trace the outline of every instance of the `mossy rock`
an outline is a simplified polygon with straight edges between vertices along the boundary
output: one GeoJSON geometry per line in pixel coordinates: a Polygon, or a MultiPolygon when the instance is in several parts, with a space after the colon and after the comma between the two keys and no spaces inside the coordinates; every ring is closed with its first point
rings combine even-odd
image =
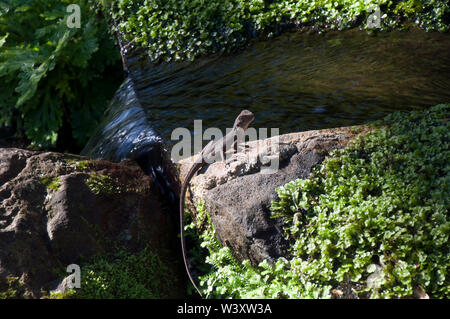
{"type": "MultiPolygon", "coordinates": [[[[450,294],[449,278],[450,254],[448,241],[450,234],[449,163],[450,151],[448,135],[450,128],[450,104],[441,104],[424,111],[391,114],[383,120],[373,123],[371,132],[356,139],[345,148],[337,150],[312,172],[308,178],[295,180],[277,189],[278,198],[271,205],[272,217],[283,220],[286,239],[290,242],[291,257],[279,258],[272,266],[265,261],[254,267],[247,260],[242,263],[236,261],[233,251],[217,242],[214,228],[210,227],[201,235],[202,245],[210,249],[206,261],[213,265],[212,270],[201,278],[207,296],[242,298],[433,298],[448,298],[450,294]]],[[[205,204],[199,207],[201,214],[205,214],[205,204]]]]}
{"type": "MultiPolygon", "coordinates": [[[[0,227],[0,291],[3,297],[12,296],[15,290],[23,297],[38,298],[42,296],[43,291],[52,291],[59,283],[62,274],[55,274],[54,270],[63,269],[70,264],[89,265],[95,256],[109,256],[116,252],[116,247],[121,247],[128,253],[127,258],[136,258],[158,266],[150,271],[158,272],[163,265],[173,265],[169,270],[163,268],[164,272],[173,274],[173,282],[179,282],[178,256],[176,231],[169,214],[162,205],[163,200],[158,189],[150,178],[135,164],[120,164],[99,160],[91,160],[84,157],[49,152],[45,153],[16,149],[0,149],[0,157],[2,164],[0,168],[0,213],[2,220],[0,227]],[[12,287],[7,277],[20,278],[21,290],[12,287]]],[[[153,289],[154,297],[168,295],[153,289]]],[[[174,291],[183,294],[184,289],[177,286],[174,291]]]]}

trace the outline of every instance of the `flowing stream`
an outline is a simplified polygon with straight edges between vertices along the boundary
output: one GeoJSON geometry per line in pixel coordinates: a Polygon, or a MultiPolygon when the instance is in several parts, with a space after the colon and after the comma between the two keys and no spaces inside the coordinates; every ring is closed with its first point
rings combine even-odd
{"type": "Polygon", "coordinates": [[[368,35],[365,31],[354,30],[313,34],[289,32],[268,41],[255,41],[247,49],[233,55],[205,57],[192,62],[181,62],[153,65],[144,54],[135,54],[129,57],[130,76],[116,93],[105,119],[82,152],[93,157],[118,161],[125,158],[138,158],[162,145],[169,146],[177,141],[171,141],[171,132],[179,126],[193,130],[193,119],[203,119],[203,128],[217,127],[223,130],[231,125],[241,109],[247,108],[257,115],[253,127],[277,127],[283,133],[361,124],[381,118],[387,114],[399,110],[405,111],[425,108],[440,103],[450,102],[450,35],[413,29],[408,31],[381,32],[376,35],[368,35]]]}

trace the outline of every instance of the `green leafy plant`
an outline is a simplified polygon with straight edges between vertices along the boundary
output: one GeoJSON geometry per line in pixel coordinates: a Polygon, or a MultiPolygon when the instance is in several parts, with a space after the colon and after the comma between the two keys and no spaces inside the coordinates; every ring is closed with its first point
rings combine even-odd
{"type": "MultiPolygon", "coordinates": [[[[200,247],[208,249],[205,261],[210,267],[201,269],[205,275],[199,277],[201,289],[207,298],[300,298],[313,298],[326,297],[330,287],[318,287],[307,282],[290,270],[290,262],[284,258],[279,258],[273,266],[264,261],[257,267],[251,265],[247,260],[240,262],[234,257],[230,249],[222,246],[215,236],[215,230],[207,212],[203,201],[199,201],[196,209],[198,213],[186,227],[186,234],[195,238],[197,233],[194,229],[202,229],[197,238],[201,241],[200,247]]],[[[193,251],[192,255],[200,262],[201,253],[193,251]]]]}
{"type": "Polygon", "coordinates": [[[50,298],[102,299],[107,299],[158,298],[168,298],[174,294],[173,290],[176,277],[175,273],[153,252],[147,248],[136,253],[132,253],[123,248],[113,253],[106,255],[97,257],[87,264],[81,266],[81,284],[79,289],[72,289],[63,294],[50,294],[50,298]]]}
{"type": "Polygon", "coordinates": [[[0,126],[11,126],[24,133],[35,145],[47,147],[54,146],[63,133],[68,131],[69,140],[59,142],[71,142],[72,138],[80,147],[84,144],[97,125],[106,107],[107,103],[120,83],[121,75],[120,56],[110,35],[108,26],[101,14],[96,1],[90,0],[77,1],[81,9],[81,28],[69,28],[67,24],[67,7],[74,1],[66,0],[6,0],[0,4],[0,78],[2,82],[2,89],[0,93],[0,126]]]}
{"type": "Polygon", "coordinates": [[[366,136],[358,138],[356,142],[345,149],[337,151],[307,180],[296,180],[277,190],[280,200],[273,203],[272,208],[276,216],[284,216],[287,226],[288,237],[293,240],[294,270],[316,283],[324,283],[348,281],[366,283],[375,265],[381,268],[379,283],[366,289],[374,297],[400,297],[412,295],[414,286],[419,285],[435,297],[445,298],[449,296],[448,271],[450,264],[448,241],[450,230],[448,190],[449,192],[449,144],[448,137],[450,105],[444,103],[424,112],[414,112],[407,114],[395,113],[379,123],[388,127],[378,129],[366,136]]]}
{"type": "MultiPolygon", "coordinates": [[[[240,263],[235,260],[228,248],[222,248],[215,238],[212,224],[200,237],[210,253],[206,260],[214,268],[201,279],[206,284],[205,293],[213,297],[325,298],[332,296],[332,289],[344,284],[351,287],[354,294],[361,297],[384,298],[397,298],[411,296],[415,287],[420,287],[433,298],[448,298],[450,294],[449,276],[450,262],[449,239],[450,233],[449,166],[448,159],[450,155],[448,134],[450,127],[450,104],[440,104],[426,111],[406,113],[395,113],[376,123],[372,132],[358,138],[344,149],[336,151],[311,173],[310,178],[295,180],[276,190],[279,198],[272,202],[271,210],[274,218],[284,219],[286,237],[291,243],[292,258],[288,260],[281,258],[273,265],[263,263],[254,268],[246,261],[240,263]]],[[[199,212],[204,215],[204,205],[199,205],[199,212]]]]}
{"type": "Polygon", "coordinates": [[[23,285],[20,281],[20,278],[16,277],[8,276],[6,279],[6,284],[7,286],[5,290],[4,287],[0,287],[2,288],[0,292],[0,299],[22,299],[23,297],[23,285]]]}
{"type": "Polygon", "coordinates": [[[256,36],[269,37],[278,34],[285,28],[298,27],[312,27],[318,30],[343,29],[358,26],[369,28],[366,23],[375,6],[379,6],[382,13],[381,29],[399,28],[404,26],[406,21],[410,21],[427,30],[449,31],[450,6],[446,0],[405,0],[401,1],[381,0],[248,0],[183,0],[122,0],[105,2],[105,4],[119,22],[119,28],[129,41],[136,39],[136,43],[147,49],[150,56],[154,61],[192,60],[199,55],[231,52],[245,46],[251,38],[256,36]]]}
{"type": "Polygon", "coordinates": [[[59,177],[53,177],[45,176],[40,178],[41,181],[46,187],[56,191],[61,187],[61,182],[59,181],[59,177]]]}

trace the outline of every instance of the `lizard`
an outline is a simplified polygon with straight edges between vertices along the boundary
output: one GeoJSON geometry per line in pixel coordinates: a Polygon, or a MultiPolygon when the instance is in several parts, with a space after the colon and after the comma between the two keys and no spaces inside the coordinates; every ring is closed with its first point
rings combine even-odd
{"type": "Polygon", "coordinates": [[[222,155],[227,151],[227,147],[231,146],[237,149],[237,146],[235,142],[235,138],[239,129],[246,130],[255,117],[253,113],[247,110],[243,110],[237,117],[231,131],[223,137],[215,141],[210,141],[198,155],[200,158],[194,162],[194,163],[190,168],[183,182],[180,193],[180,228],[181,246],[184,263],[186,271],[191,282],[201,297],[202,295],[200,291],[193,279],[187,263],[187,259],[184,232],[184,219],[185,197],[188,185],[193,177],[205,164],[210,163],[216,158],[216,150],[223,151],[222,155]]]}

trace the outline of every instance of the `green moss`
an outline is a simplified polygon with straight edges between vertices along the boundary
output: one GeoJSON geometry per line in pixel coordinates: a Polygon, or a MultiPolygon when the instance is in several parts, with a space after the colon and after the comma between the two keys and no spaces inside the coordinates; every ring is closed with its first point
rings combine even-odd
{"type": "Polygon", "coordinates": [[[76,158],[68,161],[67,160],[68,164],[72,164],[74,165],[76,170],[79,171],[84,172],[89,171],[92,165],[90,160],[80,160],[76,158]]]}
{"type": "Polygon", "coordinates": [[[94,172],[90,176],[86,181],[86,184],[94,194],[99,195],[103,195],[110,196],[120,194],[124,192],[124,187],[117,181],[113,179],[109,176],[100,174],[94,172]]]}
{"type": "Polygon", "coordinates": [[[165,298],[169,298],[175,295],[174,289],[177,277],[173,270],[165,263],[153,252],[149,249],[144,249],[136,253],[132,253],[123,248],[109,255],[101,256],[94,258],[89,264],[81,265],[81,288],[77,289],[73,289],[63,294],[50,294],[50,298],[104,299],[110,299],[165,298]]]}
{"type": "Polygon", "coordinates": [[[42,292],[43,296],[43,299],[76,299],[76,290],[74,289],[69,289],[69,290],[63,293],[57,292],[51,292],[49,293],[45,291],[42,292]]]}
{"type": "Polygon", "coordinates": [[[51,177],[45,176],[40,178],[41,183],[42,183],[47,186],[46,187],[56,191],[60,189],[61,184],[59,180],[59,177],[51,177]]]}
{"type": "Polygon", "coordinates": [[[112,178],[111,176],[97,173],[98,172],[92,172],[86,182],[86,184],[94,194],[104,196],[111,196],[123,194],[128,193],[145,194],[147,190],[146,188],[140,185],[136,184],[138,182],[134,180],[121,180],[118,178],[112,178]]]}
{"type": "Polygon", "coordinates": [[[18,277],[7,277],[7,285],[6,289],[1,289],[0,294],[0,299],[16,299],[23,298],[23,285],[20,281],[18,277]]]}
{"type": "Polygon", "coordinates": [[[369,29],[365,22],[373,12],[373,6],[379,6],[381,10],[381,26],[383,30],[402,27],[413,23],[427,30],[449,31],[450,6],[446,0],[403,0],[399,1],[383,0],[261,0],[205,0],[123,0],[112,4],[113,16],[120,21],[119,27],[129,41],[136,38],[136,43],[147,49],[154,62],[163,59],[167,61],[193,59],[199,55],[230,52],[245,46],[251,38],[256,36],[271,37],[290,27],[312,27],[318,30],[343,29],[359,26],[369,29]]]}
{"type": "Polygon", "coordinates": [[[355,142],[343,149],[335,152],[313,171],[309,178],[295,180],[276,190],[280,198],[272,203],[273,217],[284,219],[286,236],[291,243],[292,260],[279,259],[273,268],[264,263],[257,267],[252,267],[246,262],[240,265],[230,260],[231,254],[218,246],[211,230],[203,238],[203,245],[209,248],[210,254],[206,260],[215,267],[203,280],[206,285],[205,292],[212,296],[232,297],[307,298],[330,297],[332,288],[336,288],[341,282],[355,286],[355,293],[362,297],[385,298],[411,296],[415,286],[420,286],[433,298],[448,298],[450,294],[449,276],[450,262],[449,240],[450,232],[449,200],[450,170],[448,160],[450,156],[448,133],[450,128],[450,104],[442,104],[423,112],[395,113],[376,123],[374,130],[367,135],[358,137],[355,142]]]}

